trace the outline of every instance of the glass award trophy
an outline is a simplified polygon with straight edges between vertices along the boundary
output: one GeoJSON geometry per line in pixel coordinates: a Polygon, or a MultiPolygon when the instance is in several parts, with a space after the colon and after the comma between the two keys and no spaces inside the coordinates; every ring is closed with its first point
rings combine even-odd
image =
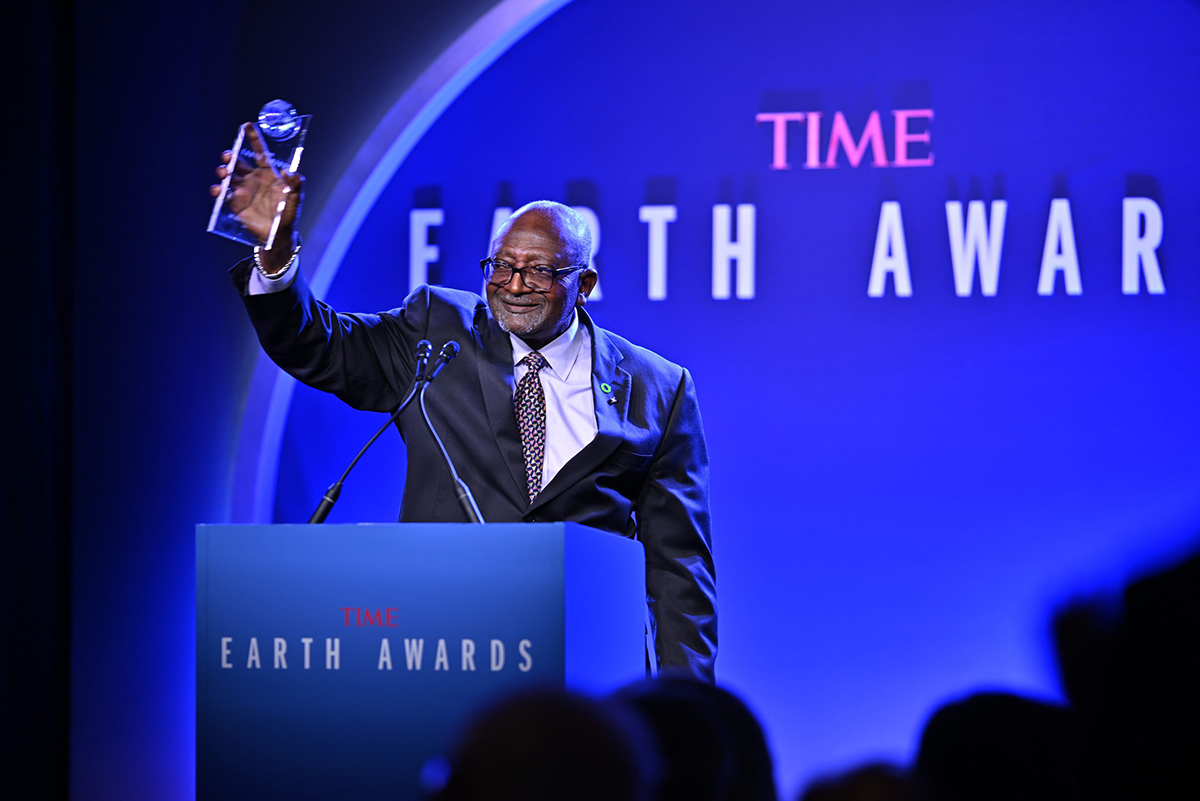
{"type": "Polygon", "coordinates": [[[206,230],[249,245],[260,246],[265,250],[272,249],[284,206],[283,199],[274,200],[281,170],[295,172],[298,168],[311,115],[299,116],[289,102],[277,99],[266,103],[260,111],[256,122],[240,126],[231,151],[233,155],[213,208],[206,230]],[[252,231],[242,219],[260,221],[251,225],[259,231],[252,231]]]}

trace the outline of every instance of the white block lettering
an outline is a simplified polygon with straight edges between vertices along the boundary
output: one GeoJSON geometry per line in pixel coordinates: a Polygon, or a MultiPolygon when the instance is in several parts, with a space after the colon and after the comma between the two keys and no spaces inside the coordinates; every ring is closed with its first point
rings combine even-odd
{"type": "Polygon", "coordinates": [[[435,657],[435,670],[448,670],[448,655],[445,639],[439,639],[435,657]]]}
{"type": "Polygon", "coordinates": [[[381,642],[379,659],[377,669],[380,670],[392,670],[393,666],[390,648],[390,644],[388,638],[382,638],[381,642]]]}
{"type": "Polygon", "coordinates": [[[898,297],[911,297],[912,289],[900,203],[896,201],[886,201],[882,203],[868,287],[868,296],[878,298],[884,296],[888,274],[892,275],[895,294],[898,297]]]}
{"type": "Polygon", "coordinates": [[[340,638],[326,638],[326,653],[325,666],[327,670],[331,669],[336,670],[340,669],[340,638]]]}
{"type": "Polygon", "coordinates": [[[531,641],[527,639],[519,641],[518,650],[522,660],[518,665],[518,669],[523,672],[529,672],[532,667],[532,660],[531,651],[532,645],[531,641]]]}
{"type": "Polygon", "coordinates": [[[429,228],[436,226],[441,226],[444,222],[444,209],[411,209],[410,214],[409,239],[409,287],[410,291],[423,284],[428,283],[428,266],[440,260],[440,247],[429,242],[429,228]]]}
{"type": "Polygon", "coordinates": [[[304,669],[310,669],[311,665],[311,646],[313,642],[313,638],[309,637],[301,638],[301,640],[304,647],[304,669]]]}
{"type": "Polygon", "coordinates": [[[1140,275],[1145,274],[1146,287],[1149,294],[1165,294],[1165,288],[1156,252],[1162,241],[1164,228],[1162,210],[1154,200],[1144,197],[1123,199],[1122,254],[1122,293],[1128,295],[1135,295],[1140,293],[1140,275]]]}
{"type": "Polygon", "coordinates": [[[736,296],[740,299],[752,299],[755,295],[755,243],[756,207],[752,204],[737,204],[737,240],[733,239],[731,206],[727,204],[718,204],[713,206],[712,261],[712,298],[717,299],[728,299],[731,295],[733,265],[736,261],[736,296]]]}
{"type": "Polygon", "coordinates": [[[246,668],[261,668],[259,649],[257,638],[253,637],[250,640],[247,663],[246,668]]]}
{"type": "Polygon", "coordinates": [[[407,670],[420,670],[422,666],[424,639],[411,639],[405,638],[404,643],[407,670]]]}
{"type": "Polygon", "coordinates": [[[639,207],[639,221],[648,224],[648,298],[652,300],[664,300],[667,296],[667,257],[668,251],[667,228],[668,224],[677,220],[677,207],[672,205],[648,205],[639,207]]]}
{"type": "Polygon", "coordinates": [[[1038,295],[1047,296],[1054,294],[1057,273],[1061,271],[1064,277],[1065,288],[1068,295],[1082,295],[1082,286],[1069,200],[1064,198],[1052,199],[1049,215],[1038,286],[1038,295]]]}
{"type": "Polygon", "coordinates": [[[467,639],[462,639],[462,650],[461,669],[464,671],[475,671],[474,655],[475,651],[475,644],[473,640],[467,639]]]}
{"type": "Polygon", "coordinates": [[[492,671],[498,671],[502,669],[505,661],[505,651],[503,642],[492,638],[490,652],[490,667],[492,671]]]}
{"type": "Polygon", "coordinates": [[[969,201],[964,231],[962,202],[952,201],[945,204],[956,295],[960,297],[969,297],[973,290],[975,266],[978,262],[981,293],[985,296],[996,296],[1003,244],[1007,206],[1006,200],[992,201],[990,224],[985,218],[985,206],[982,200],[969,201]]]}

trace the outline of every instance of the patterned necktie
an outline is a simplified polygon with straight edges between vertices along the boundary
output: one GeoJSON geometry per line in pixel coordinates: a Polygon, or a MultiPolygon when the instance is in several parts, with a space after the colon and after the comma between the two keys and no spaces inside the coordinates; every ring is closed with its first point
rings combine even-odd
{"type": "Polygon", "coordinates": [[[529,498],[531,505],[541,489],[546,436],[546,417],[545,396],[538,374],[548,363],[540,353],[533,351],[524,357],[517,365],[526,365],[527,371],[519,383],[514,398],[515,408],[522,444],[529,498]]]}

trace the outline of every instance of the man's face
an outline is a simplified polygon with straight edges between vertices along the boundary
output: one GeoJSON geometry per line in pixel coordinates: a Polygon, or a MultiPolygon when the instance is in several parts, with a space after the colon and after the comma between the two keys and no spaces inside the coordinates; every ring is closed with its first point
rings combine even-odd
{"type": "MultiPolygon", "coordinates": [[[[490,309],[502,329],[521,338],[536,349],[552,341],[569,327],[575,307],[584,304],[596,281],[596,274],[589,269],[557,278],[549,291],[535,292],[526,286],[522,276],[516,272],[505,286],[487,283],[487,296],[490,309]]],[[[507,232],[502,236],[492,257],[506,262],[518,268],[539,265],[561,269],[569,267],[568,249],[552,216],[544,212],[531,210],[515,220],[507,232]]]]}

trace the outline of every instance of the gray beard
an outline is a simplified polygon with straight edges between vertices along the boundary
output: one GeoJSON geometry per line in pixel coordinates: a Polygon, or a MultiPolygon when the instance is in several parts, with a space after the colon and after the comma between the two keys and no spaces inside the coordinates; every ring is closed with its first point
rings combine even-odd
{"type": "MultiPolygon", "coordinates": [[[[536,314],[514,314],[505,309],[498,299],[494,304],[489,298],[489,308],[501,329],[510,334],[522,337],[532,334],[544,328],[549,322],[549,311],[546,305],[541,306],[536,314]]],[[[569,321],[569,315],[574,312],[574,302],[570,304],[564,304],[564,315],[569,321]]]]}
{"type": "Polygon", "coordinates": [[[493,308],[492,313],[502,330],[513,335],[522,336],[530,334],[541,329],[545,322],[546,316],[544,308],[538,315],[518,315],[510,313],[506,310],[493,308]]]}

